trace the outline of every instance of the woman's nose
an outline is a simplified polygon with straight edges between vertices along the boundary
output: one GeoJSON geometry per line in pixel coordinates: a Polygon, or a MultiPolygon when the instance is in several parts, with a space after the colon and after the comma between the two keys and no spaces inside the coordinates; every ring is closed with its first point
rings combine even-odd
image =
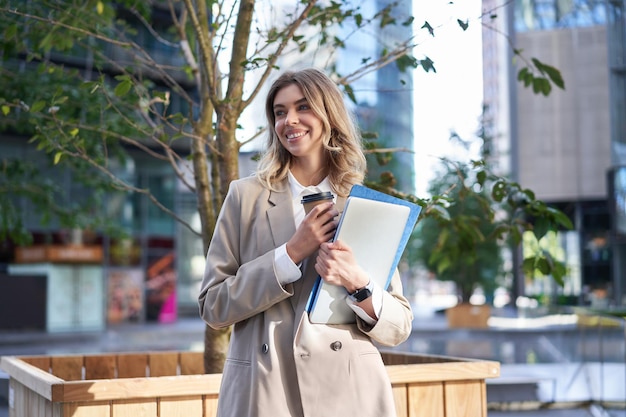
{"type": "Polygon", "coordinates": [[[291,125],[299,123],[298,122],[298,117],[297,112],[293,110],[289,110],[286,116],[286,117],[285,121],[287,125],[291,125]]]}

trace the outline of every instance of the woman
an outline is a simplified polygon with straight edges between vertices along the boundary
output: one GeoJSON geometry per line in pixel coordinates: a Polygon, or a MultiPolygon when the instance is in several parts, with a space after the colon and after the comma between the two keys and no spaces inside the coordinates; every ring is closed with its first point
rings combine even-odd
{"type": "Polygon", "coordinates": [[[266,102],[269,131],[268,147],[254,176],[233,181],[224,202],[209,249],[199,301],[201,316],[213,329],[234,325],[224,370],[218,405],[218,415],[222,417],[395,416],[391,387],[379,353],[373,342],[390,346],[403,342],[410,335],[412,316],[409,304],[403,296],[399,274],[395,274],[387,291],[370,283],[367,273],[356,264],[350,248],[341,242],[330,243],[337,225],[336,221],[352,185],[362,182],[366,166],[359,135],[339,89],[324,73],[313,68],[295,72],[286,72],[272,84],[266,102]],[[342,325],[311,324],[305,306],[318,274],[327,282],[345,287],[350,296],[345,299],[355,312],[354,323],[342,325]],[[305,216],[300,202],[302,195],[331,190],[337,200],[316,206],[305,216]]]}

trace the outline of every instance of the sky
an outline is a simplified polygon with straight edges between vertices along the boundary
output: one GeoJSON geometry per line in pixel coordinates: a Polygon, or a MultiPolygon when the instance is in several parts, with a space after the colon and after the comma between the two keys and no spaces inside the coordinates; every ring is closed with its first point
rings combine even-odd
{"type": "Polygon", "coordinates": [[[417,27],[421,27],[424,21],[428,21],[434,29],[435,36],[431,37],[423,28],[419,30],[418,45],[414,51],[416,58],[421,59],[425,54],[434,62],[436,72],[425,73],[420,67],[414,72],[414,111],[416,186],[416,196],[427,197],[428,182],[433,179],[440,156],[452,157],[458,160],[469,160],[467,152],[453,146],[449,140],[450,133],[453,129],[463,138],[471,138],[477,130],[482,106],[482,59],[480,15],[481,11],[481,0],[460,0],[456,3],[438,0],[413,0],[413,11],[417,27]],[[463,31],[457,22],[457,18],[469,23],[467,30],[463,31]]]}

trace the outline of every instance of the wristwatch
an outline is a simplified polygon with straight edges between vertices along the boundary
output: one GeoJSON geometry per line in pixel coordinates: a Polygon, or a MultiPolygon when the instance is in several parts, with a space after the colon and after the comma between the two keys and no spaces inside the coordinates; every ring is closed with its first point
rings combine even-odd
{"type": "Polygon", "coordinates": [[[366,286],[357,290],[349,295],[350,298],[355,302],[359,303],[365,300],[371,296],[372,295],[373,285],[372,281],[370,280],[366,286]]]}

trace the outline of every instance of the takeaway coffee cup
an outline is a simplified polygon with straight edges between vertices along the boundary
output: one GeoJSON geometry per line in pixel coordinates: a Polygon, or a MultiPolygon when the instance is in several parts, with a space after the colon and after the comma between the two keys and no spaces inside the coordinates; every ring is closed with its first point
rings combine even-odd
{"type": "Polygon", "coordinates": [[[303,196],[301,200],[306,214],[308,214],[312,208],[319,204],[327,202],[332,201],[334,197],[331,192],[320,192],[322,193],[317,193],[303,196]]]}

